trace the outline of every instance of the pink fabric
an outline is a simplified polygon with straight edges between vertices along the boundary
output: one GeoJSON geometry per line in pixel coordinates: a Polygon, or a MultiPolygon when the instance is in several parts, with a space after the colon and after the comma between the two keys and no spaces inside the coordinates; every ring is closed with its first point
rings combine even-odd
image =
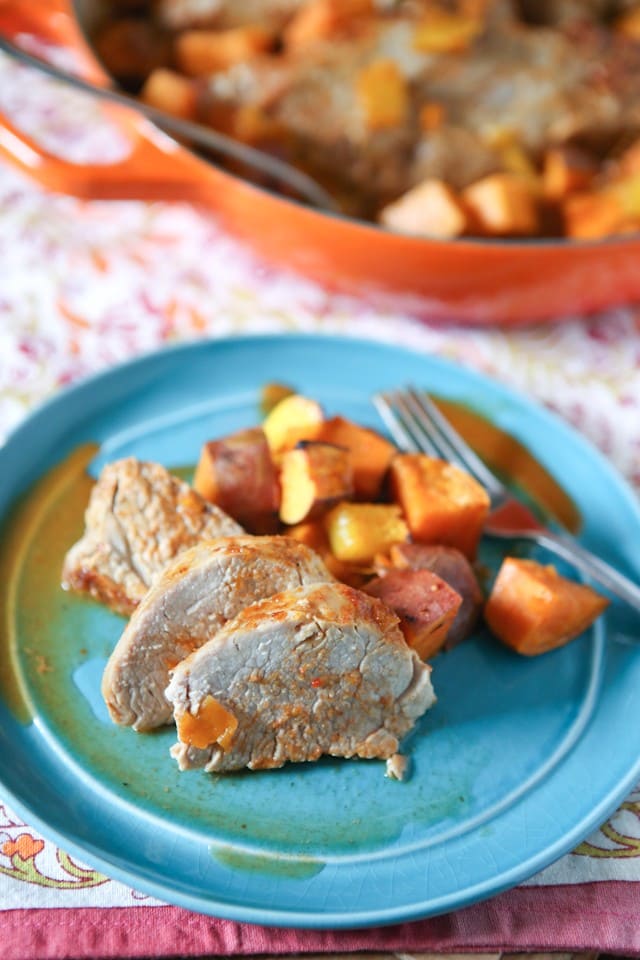
{"type": "Polygon", "coordinates": [[[168,957],[223,956],[233,955],[373,951],[397,951],[488,952],[506,949],[517,951],[590,951],[640,957],[640,891],[636,885],[620,882],[603,882],[577,887],[570,885],[553,888],[519,888],[463,910],[422,921],[386,927],[354,931],[308,931],[268,928],[220,920],[172,907],[83,909],[11,910],[0,916],[0,950],[3,960],[103,960],[114,958],[168,957]]]}

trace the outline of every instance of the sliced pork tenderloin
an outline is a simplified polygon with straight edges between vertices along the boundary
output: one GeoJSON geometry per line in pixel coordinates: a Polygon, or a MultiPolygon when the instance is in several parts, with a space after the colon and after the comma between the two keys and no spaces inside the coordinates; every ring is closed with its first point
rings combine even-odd
{"type": "Polygon", "coordinates": [[[178,742],[171,750],[181,769],[204,767],[208,771],[229,771],[247,767],[254,770],[280,767],[287,762],[314,761],[323,755],[387,759],[397,754],[401,740],[435,700],[428,667],[404,641],[396,616],[379,600],[338,582],[299,587],[251,605],[230,621],[211,640],[176,667],[167,691],[177,723],[178,742]]]}
{"type": "Polygon", "coordinates": [[[133,614],[109,660],[103,676],[102,692],[112,718],[117,724],[130,725],[140,732],[171,722],[172,709],[164,694],[173,668],[188,655],[211,639],[226,622],[255,601],[290,588],[333,579],[320,557],[305,544],[284,536],[238,536],[204,542],[186,550],[167,567],[133,614]]]}
{"type": "Polygon", "coordinates": [[[92,491],[85,515],[85,532],[66,554],[61,577],[65,588],[90,596],[120,613],[131,614],[164,569],[181,551],[203,540],[245,533],[240,525],[216,506],[208,503],[186,483],[171,474],[162,465],[129,457],[109,463],[102,471],[92,491]]]}

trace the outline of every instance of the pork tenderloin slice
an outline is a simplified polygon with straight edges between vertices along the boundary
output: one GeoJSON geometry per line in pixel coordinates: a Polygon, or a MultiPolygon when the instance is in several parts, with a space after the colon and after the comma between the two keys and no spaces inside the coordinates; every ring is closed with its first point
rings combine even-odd
{"type": "Polygon", "coordinates": [[[207,502],[186,483],[171,474],[162,465],[129,457],[109,463],[102,471],[93,488],[85,515],[85,532],[66,554],[61,579],[65,588],[90,596],[120,613],[131,614],[164,569],[181,551],[203,540],[243,534],[243,528],[219,508],[207,502]]]}
{"type": "Polygon", "coordinates": [[[133,614],[108,662],[103,676],[102,693],[112,718],[118,724],[133,726],[136,731],[144,731],[173,721],[172,708],[164,694],[172,669],[189,654],[212,638],[221,627],[243,609],[258,600],[293,587],[334,579],[318,555],[304,544],[285,536],[238,536],[204,542],[186,550],[167,567],[133,614]]]}
{"type": "Polygon", "coordinates": [[[179,741],[170,751],[182,769],[203,767],[209,772],[282,767],[286,762],[315,761],[323,755],[387,759],[398,752],[400,741],[435,700],[429,669],[405,643],[395,615],[380,601],[340,582],[298,587],[254,604],[226,624],[213,639],[176,666],[166,694],[174,709],[179,741]]]}

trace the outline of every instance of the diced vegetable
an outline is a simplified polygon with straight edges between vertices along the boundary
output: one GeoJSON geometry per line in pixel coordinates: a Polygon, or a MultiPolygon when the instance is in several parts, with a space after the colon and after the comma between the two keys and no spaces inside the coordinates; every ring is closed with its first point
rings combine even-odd
{"type": "Polygon", "coordinates": [[[202,448],[193,483],[194,489],[207,500],[216,504],[233,517],[250,532],[264,534],[277,532],[280,494],[277,472],[264,432],[260,426],[240,431],[224,438],[206,443],[202,448]]]}
{"type": "Polygon", "coordinates": [[[352,469],[349,453],[345,448],[326,442],[302,441],[297,447],[284,453],[280,465],[280,485],[281,489],[280,518],[284,524],[295,524],[320,516],[339,501],[349,498],[353,491],[352,469]]]}
{"type": "Polygon", "coordinates": [[[485,620],[495,636],[505,644],[520,653],[529,656],[540,654],[566,644],[586,630],[608,605],[609,601],[587,585],[575,582],[562,576],[552,567],[530,560],[507,557],[502,563],[484,610],[485,620]]]}
{"type": "Polygon", "coordinates": [[[407,82],[393,60],[377,60],[360,70],[356,77],[356,94],[366,128],[370,130],[376,130],[393,127],[403,123],[409,109],[409,92],[407,82]]]}
{"type": "Polygon", "coordinates": [[[282,400],[296,392],[293,387],[286,384],[275,382],[271,382],[263,385],[260,394],[260,411],[265,418],[277,404],[282,400]]]}
{"type": "Polygon", "coordinates": [[[299,394],[293,394],[286,397],[276,404],[263,422],[263,428],[272,452],[277,453],[293,448],[300,440],[312,440],[316,438],[324,418],[322,407],[318,402],[299,394]]]}
{"type": "Polygon", "coordinates": [[[267,51],[273,43],[273,34],[259,25],[249,25],[225,30],[185,30],[176,36],[175,47],[175,57],[178,68],[188,76],[204,76],[227,69],[234,64],[248,60],[256,55],[267,51]]]}
{"type": "Polygon", "coordinates": [[[150,74],[143,87],[140,95],[142,100],[149,105],[181,118],[190,120],[195,118],[197,106],[197,92],[194,81],[166,68],[158,68],[150,74]]]}
{"type": "Polygon", "coordinates": [[[451,238],[462,235],[468,228],[468,218],[462,203],[451,188],[441,180],[430,179],[419,184],[404,194],[397,200],[383,208],[380,213],[380,222],[387,227],[398,232],[414,235],[425,235],[443,238],[451,238]]]}
{"type": "Polygon", "coordinates": [[[497,173],[478,180],[466,188],[462,194],[463,199],[472,212],[480,230],[491,235],[533,235],[539,230],[538,200],[535,190],[526,178],[511,173],[497,173]]]}
{"type": "Polygon", "coordinates": [[[176,715],[176,722],[179,739],[184,743],[197,748],[204,749],[213,744],[217,744],[224,750],[230,746],[238,724],[236,716],[211,695],[207,695],[200,705],[197,714],[193,714],[187,711],[176,715]]]}
{"type": "Polygon", "coordinates": [[[313,0],[300,7],[283,31],[283,44],[287,51],[300,51],[311,44],[329,40],[353,18],[371,13],[374,9],[373,0],[313,0]]]}
{"type": "Polygon", "coordinates": [[[318,439],[344,447],[349,451],[353,476],[353,490],[356,498],[367,501],[376,500],[379,496],[391,461],[397,450],[391,443],[374,430],[360,425],[344,417],[337,416],[327,420],[321,424],[318,434],[318,439]]]}
{"type": "Polygon", "coordinates": [[[565,197],[569,194],[587,190],[592,182],[596,172],[596,166],[594,162],[587,154],[575,147],[565,146],[549,148],[545,154],[543,169],[543,190],[546,197],[555,200],[565,197]]]}
{"type": "Polygon", "coordinates": [[[339,560],[361,563],[369,563],[377,553],[386,552],[393,544],[406,540],[410,532],[398,506],[394,504],[378,504],[343,502],[334,507],[326,516],[326,527],[332,552],[339,560]]]}
{"type": "Polygon", "coordinates": [[[488,495],[483,487],[470,475],[451,463],[422,454],[398,454],[390,465],[390,480],[393,499],[400,505],[405,516],[413,539],[420,542],[445,544],[456,547],[469,559],[474,558],[490,504],[488,495]]]}
{"type": "Polygon", "coordinates": [[[436,574],[461,596],[462,602],[454,620],[449,629],[445,645],[448,650],[471,636],[479,620],[483,604],[483,594],[473,569],[467,558],[457,549],[449,546],[412,543],[394,545],[380,571],[383,575],[391,567],[398,569],[429,570],[436,574]]]}
{"type": "Polygon", "coordinates": [[[380,599],[396,613],[399,618],[402,631],[409,645],[414,648],[420,657],[425,660],[431,658],[443,647],[462,602],[461,596],[437,575],[426,569],[407,569],[390,570],[385,576],[375,578],[364,587],[365,592],[380,599]]]}
{"type": "Polygon", "coordinates": [[[457,14],[450,14],[443,9],[434,6],[416,28],[414,34],[413,44],[416,49],[425,53],[452,53],[466,50],[483,29],[482,20],[474,17],[457,14]]]}

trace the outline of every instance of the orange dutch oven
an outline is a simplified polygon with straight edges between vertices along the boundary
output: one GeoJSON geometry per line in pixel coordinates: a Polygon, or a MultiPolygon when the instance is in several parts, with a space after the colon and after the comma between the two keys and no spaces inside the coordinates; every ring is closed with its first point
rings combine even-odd
{"type": "MultiPolygon", "coordinates": [[[[215,166],[165,134],[130,108],[110,104],[104,108],[128,136],[132,149],[125,160],[111,165],[78,165],[51,155],[4,118],[0,118],[0,153],[50,190],[86,198],[103,199],[182,200],[210,208],[223,225],[268,261],[295,270],[331,289],[358,295],[376,305],[443,322],[511,326],[534,322],[555,322],[567,317],[640,301],[640,234],[595,241],[542,240],[526,241],[471,239],[444,241],[399,235],[374,225],[314,209],[255,186],[215,166]]],[[[63,47],[73,55],[78,75],[95,83],[110,83],[86,39],[98,6],[89,0],[74,4],[66,0],[0,0],[0,34],[21,45],[30,41],[63,47]]]]}

